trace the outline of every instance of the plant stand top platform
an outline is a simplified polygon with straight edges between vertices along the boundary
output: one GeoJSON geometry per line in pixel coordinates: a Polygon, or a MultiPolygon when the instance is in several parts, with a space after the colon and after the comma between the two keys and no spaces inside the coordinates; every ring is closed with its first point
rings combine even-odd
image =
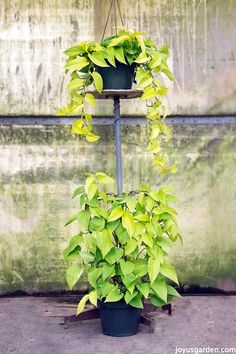
{"type": "Polygon", "coordinates": [[[123,182],[122,163],[121,140],[121,127],[120,104],[120,99],[134,99],[139,97],[143,94],[143,90],[136,90],[128,89],[124,90],[120,89],[112,90],[103,90],[101,94],[96,91],[89,92],[97,99],[113,99],[114,105],[114,119],[115,135],[116,157],[116,169],[117,191],[118,195],[122,195],[123,191],[123,182]]]}
{"type": "Polygon", "coordinates": [[[96,100],[97,99],[114,99],[112,98],[117,97],[120,99],[132,99],[139,98],[143,93],[143,91],[141,90],[135,90],[129,89],[123,90],[115,89],[117,90],[112,90],[108,89],[110,90],[103,90],[101,94],[96,91],[92,91],[88,93],[92,93],[96,100]]]}

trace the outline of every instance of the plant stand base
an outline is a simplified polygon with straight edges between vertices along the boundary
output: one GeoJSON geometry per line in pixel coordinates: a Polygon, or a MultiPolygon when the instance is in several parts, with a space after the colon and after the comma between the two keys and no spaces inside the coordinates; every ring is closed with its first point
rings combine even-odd
{"type": "MultiPolygon", "coordinates": [[[[64,319],[64,328],[67,329],[69,323],[76,322],[91,320],[100,318],[99,312],[99,308],[94,308],[85,311],[79,315],[75,315],[65,316],[64,319]]],[[[149,327],[149,332],[152,333],[154,332],[154,324],[155,326],[154,320],[150,312],[154,312],[158,309],[156,307],[148,303],[146,303],[145,305],[144,303],[144,308],[141,315],[140,322],[141,323],[149,327]]],[[[168,316],[172,314],[172,308],[171,304],[169,304],[162,306],[161,309],[168,312],[168,316]]]]}

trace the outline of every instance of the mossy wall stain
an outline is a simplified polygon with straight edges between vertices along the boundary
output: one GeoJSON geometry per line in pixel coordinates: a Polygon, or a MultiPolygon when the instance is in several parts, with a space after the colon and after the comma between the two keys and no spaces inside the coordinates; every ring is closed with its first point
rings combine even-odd
{"type": "MultiPolygon", "coordinates": [[[[120,7],[124,22],[129,27],[146,31],[160,44],[169,43],[172,50],[170,65],[173,69],[176,79],[172,86],[169,82],[170,92],[167,102],[170,114],[235,114],[236,68],[235,58],[236,50],[234,43],[236,35],[236,2],[231,0],[132,0],[128,1],[120,0],[120,7]]],[[[82,40],[101,39],[109,7],[109,1],[101,0],[66,1],[62,0],[38,1],[5,0],[0,8],[0,45],[0,114],[9,115],[18,115],[22,114],[43,115],[55,114],[58,109],[67,103],[69,97],[66,93],[66,84],[68,79],[65,75],[63,67],[65,62],[64,49],[82,40]]],[[[125,113],[143,114],[146,106],[134,101],[132,105],[125,103],[123,108],[125,113]]],[[[96,113],[105,114],[111,113],[111,105],[99,104],[96,113]]],[[[114,31],[112,19],[108,24],[106,35],[114,31]]]]}
{"type": "MultiPolygon", "coordinates": [[[[66,127],[5,127],[0,128],[0,183],[1,187],[0,204],[0,293],[21,289],[28,291],[38,291],[66,288],[65,273],[66,264],[61,254],[71,236],[76,232],[76,226],[63,228],[67,217],[76,211],[77,201],[71,199],[74,188],[85,180],[85,173],[102,170],[111,175],[115,176],[114,146],[112,127],[95,127],[102,137],[98,143],[88,145],[79,138],[72,137],[66,127]]],[[[236,169],[236,126],[174,126],[173,131],[173,138],[168,150],[172,159],[178,163],[179,170],[177,174],[160,177],[153,166],[151,157],[145,150],[147,135],[147,126],[122,126],[124,166],[124,184],[126,190],[138,188],[140,183],[146,183],[156,187],[163,185],[171,187],[179,199],[176,207],[179,212],[179,220],[184,240],[184,247],[178,244],[171,255],[171,259],[177,267],[182,285],[195,283],[205,286],[214,286],[229,290],[235,290],[236,214],[236,169]]]]}

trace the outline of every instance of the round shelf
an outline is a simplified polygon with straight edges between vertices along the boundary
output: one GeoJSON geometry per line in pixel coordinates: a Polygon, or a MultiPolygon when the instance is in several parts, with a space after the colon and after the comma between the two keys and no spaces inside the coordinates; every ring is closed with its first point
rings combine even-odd
{"type": "Polygon", "coordinates": [[[130,89],[124,90],[117,89],[115,90],[103,90],[101,94],[96,91],[92,91],[88,92],[91,93],[95,98],[96,99],[112,99],[115,97],[117,97],[121,99],[134,99],[140,97],[143,93],[143,91],[141,90],[134,90],[130,89]]]}

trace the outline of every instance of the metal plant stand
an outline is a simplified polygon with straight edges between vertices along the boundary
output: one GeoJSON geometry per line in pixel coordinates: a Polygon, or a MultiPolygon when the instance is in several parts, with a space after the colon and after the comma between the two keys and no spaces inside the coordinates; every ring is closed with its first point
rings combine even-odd
{"type": "Polygon", "coordinates": [[[123,177],[122,162],[121,139],[121,127],[120,104],[120,99],[132,99],[137,98],[141,96],[143,92],[142,90],[135,90],[129,89],[131,90],[103,90],[101,94],[96,91],[92,92],[93,96],[97,99],[113,99],[114,111],[114,121],[113,121],[115,133],[116,158],[116,173],[117,187],[117,191],[118,195],[122,195],[123,191],[123,177]]]}
{"type": "MultiPolygon", "coordinates": [[[[113,121],[115,133],[116,161],[116,169],[117,191],[118,195],[122,195],[123,191],[123,174],[122,167],[121,134],[121,127],[120,104],[120,99],[132,99],[140,97],[144,91],[138,90],[103,90],[101,94],[97,92],[91,92],[96,99],[113,99],[114,107],[114,119],[113,121]]],[[[99,308],[94,308],[85,311],[77,316],[78,315],[64,316],[64,325],[66,329],[68,327],[68,323],[73,322],[89,320],[93,319],[97,319],[100,317],[99,312],[99,308]]],[[[154,322],[152,317],[150,313],[156,311],[156,307],[149,303],[145,303],[142,312],[140,322],[141,323],[149,327],[149,332],[154,332],[154,322]]],[[[172,308],[170,303],[161,307],[162,310],[167,311],[170,316],[172,313],[172,308]]]]}

